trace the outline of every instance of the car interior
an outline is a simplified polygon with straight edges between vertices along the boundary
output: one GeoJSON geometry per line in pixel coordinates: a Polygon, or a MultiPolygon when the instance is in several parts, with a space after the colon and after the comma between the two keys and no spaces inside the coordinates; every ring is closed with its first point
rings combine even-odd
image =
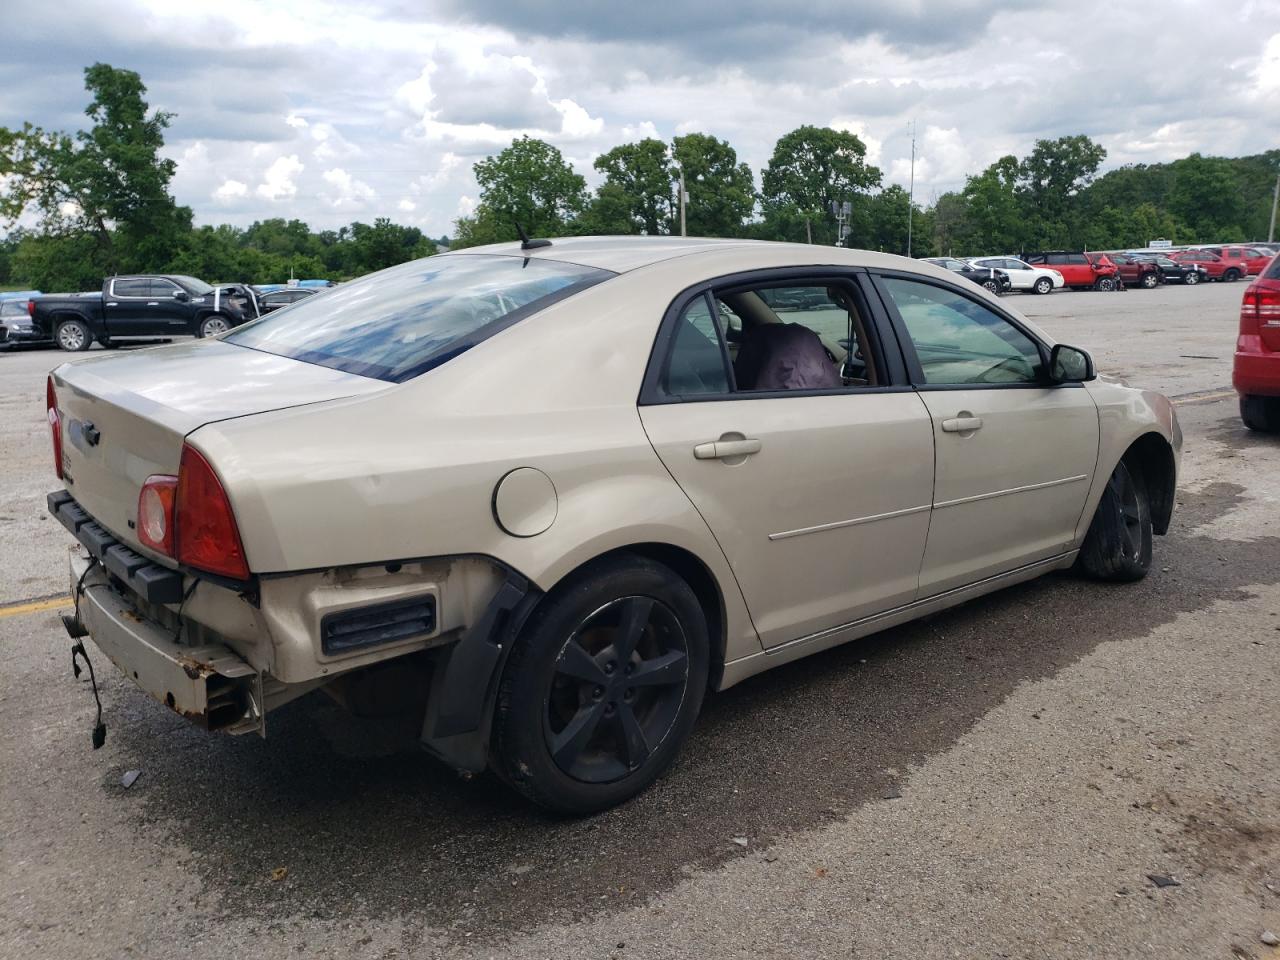
{"type": "Polygon", "coordinates": [[[851,290],[841,285],[825,286],[776,286],[739,288],[723,291],[712,297],[719,318],[713,322],[703,297],[687,307],[679,322],[665,380],[666,392],[678,395],[756,391],[835,389],[877,386],[881,379],[871,359],[865,324],[851,290]],[[719,341],[722,334],[733,375],[732,388],[727,381],[719,341]]]}

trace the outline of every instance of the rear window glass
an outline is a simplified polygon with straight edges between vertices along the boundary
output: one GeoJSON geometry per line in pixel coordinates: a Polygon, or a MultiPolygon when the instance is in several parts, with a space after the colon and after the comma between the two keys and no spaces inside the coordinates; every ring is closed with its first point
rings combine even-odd
{"type": "Polygon", "coordinates": [[[233,330],[223,338],[227,342],[364,376],[397,382],[409,379],[457,355],[496,332],[565,297],[614,275],[609,271],[549,260],[489,255],[451,255],[410,262],[354,281],[233,330]]]}
{"type": "Polygon", "coordinates": [[[1280,280],[1280,256],[1276,256],[1265,269],[1262,275],[1268,279],[1275,279],[1280,280]]]}

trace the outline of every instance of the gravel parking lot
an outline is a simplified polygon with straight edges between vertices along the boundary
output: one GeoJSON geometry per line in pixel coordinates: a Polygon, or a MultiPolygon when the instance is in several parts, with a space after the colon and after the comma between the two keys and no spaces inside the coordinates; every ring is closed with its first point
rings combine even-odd
{"type": "Polygon", "coordinates": [[[72,680],[67,637],[44,599],[65,591],[67,535],[44,511],[44,494],[55,486],[44,415],[44,374],[66,357],[46,350],[0,353],[0,660],[0,956],[11,957],[686,957],[1280,957],[1260,936],[1280,928],[1280,438],[1250,434],[1240,425],[1229,376],[1242,284],[1005,298],[1062,341],[1091,349],[1101,370],[1175,396],[1186,439],[1178,509],[1146,581],[1106,587],[1056,574],[780,669],[711,699],[676,769],[640,799],[593,819],[565,822],[535,812],[486,777],[465,783],[416,751],[412,733],[391,723],[353,722],[322,696],[306,697],[273,714],[269,739],[210,737],[158,707],[97,658],[109,735],[102,751],[89,749],[93,702],[87,683],[72,680]],[[121,775],[141,771],[128,790],[121,775]]]}

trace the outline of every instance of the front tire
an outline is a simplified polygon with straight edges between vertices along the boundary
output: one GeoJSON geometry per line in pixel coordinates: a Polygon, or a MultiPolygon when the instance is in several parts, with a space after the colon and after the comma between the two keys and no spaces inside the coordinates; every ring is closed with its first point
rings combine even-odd
{"type": "Polygon", "coordinates": [[[1101,277],[1096,280],[1094,287],[1095,290],[1107,292],[1113,291],[1117,288],[1114,279],[1107,277],[1101,277]]]}
{"type": "Polygon", "coordinates": [[[1268,433],[1280,433],[1280,397],[1271,397],[1240,394],[1240,415],[1245,426],[1251,430],[1268,433]]]}
{"type": "Polygon", "coordinates": [[[1078,557],[1078,566],[1091,577],[1104,581],[1129,582],[1140,580],[1148,573],[1152,558],[1152,525],[1147,491],[1137,470],[1121,459],[1109,479],[1078,557]]]}
{"type": "Polygon", "coordinates": [[[93,340],[87,327],[81,322],[77,320],[65,320],[59,324],[55,333],[55,339],[60,349],[69,352],[82,352],[91,348],[93,340]]]}
{"type": "Polygon", "coordinates": [[[492,757],[497,775],[534,803],[561,814],[582,815],[607,809],[640,793],[670,766],[694,724],[706,689],[709,665],[709,637],[703,610],[691,588],[669,568],[639,556],[623,556],[593,563],[559,587],[539,605],[517,639],[503,671],[493,725],[492,757]]]}
{"type": "Polygon", "coordinates": [[[1047,277],[1042,277],[1037,279],[1033,287],[1034,292],[1039,295],[1044,295],[1050,293],[1053,289],[1053,283],[1051,279],[1047,277]]]}
{"type": "Polygon", "coordinates": [[[1142,276],[1140,283],[1143,288],[1148,289],[1153,289],[1159,285],[1159,277],[1154,273],[1147,273],[1142,276]]]}
{"type": "Polygon", "coordinates": [[[197,334],[198,338],[207,338],[220,335],[231,329],[231,325],[224,316],[217,314],[212,314],[201,320],[197,334]]]}
{"type": "Polygon", "coordinates": [[[982,282],[981,286],[994,296],[999,296],[1001,290],[999,281],[992,278],[988,278],[982,282]]]}
{"type": "Polygon", "coordinates": [[[1196,285],[1200,282],[1201,278],[1198,271],[1194,271],[1184,276],[1183,281],[1185,285],[1196,285]]]}
{"type": "Polygon", "coordinates": [[[1240,271],[1235,268],[1230,268],[1223,274],[1223,280],[1227,282],[1237,282],[1241,277],[1240,271]]]}

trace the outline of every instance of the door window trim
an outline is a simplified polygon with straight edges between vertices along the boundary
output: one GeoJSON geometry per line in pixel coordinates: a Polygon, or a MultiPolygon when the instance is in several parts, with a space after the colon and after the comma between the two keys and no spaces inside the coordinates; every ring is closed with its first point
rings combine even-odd
{"type": "Polygon", "coordinates": [[[926,284],[956,295],[988,310],[1006,321],[1034,343],[1041,357],[1041,371],[1047,371],[1050,347],[1019,319],[996,304],[989,303],[958,286],[933,277],[902,270],[882,269],[867,273],[868,280],[875,290],[902,352],[913,389],[923,392],[970,390],[1047,389],[1084,389],[1084,383],[1051,383],[1042,372],[1041,379],[1030,382],[957,384],[928,383],[908,330],[894,299],[881,281],[886,278],[899,279],[926,284]]]}
{"type": "Polygon", "coordinates": [[[814,266],[767,268],[730,274],[701,281],[680,292],[666,308],[650,353],[637,402],[638,406],[701,402],[718,402],[817,396],[850,396],[873,393],[912,392],[907,369],[896,335],[883,329],[885,321],[867,287],[867,272],[864,267],[814,266]],[[882,386],[849,387],[820,389],[737,391],[725,335],[716,301],[717,293],[795,285],[803,280],[805,286],[816,286],[837,283],[849,287],[862,314],[863,326],[880,361],[885,382],[882,386]],[[707,298],[731,389],[728,393],[685,395],[668,395],[662,388],[663,377],[675,345],[677,324],[687,308],[700,297],[707,298]]]}
{"type": "Polygon", "coordinates": [[[146,284],[148,290],[151,278],[147,277],[128,276],[126,277],[112,277],[108,294],[111,299],[150,300],[151,298],[149,294],[140,295],[124,294],[117,294],[115,290],[116,283],[122,281],[141,281],[146,284]]]}

